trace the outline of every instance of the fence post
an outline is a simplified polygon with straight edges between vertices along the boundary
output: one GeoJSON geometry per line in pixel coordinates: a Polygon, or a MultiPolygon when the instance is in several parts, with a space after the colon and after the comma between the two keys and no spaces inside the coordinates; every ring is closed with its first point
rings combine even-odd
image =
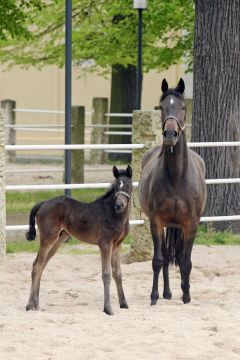
{"type": "MultiPolygon", "coordinates": [[[[84,134],[85,130],[85,107],[83,106],[72,106],[71,110],[72,124],[72,144],[84,144],[85,142],[85,138],[84,134]]],[[[73,150],[72,153],[72,181],[75,183],[84,183],[84,150],[73,150]]]]}
{"type": "MultiPolygon", "coordinates": [[[[132,155],[133,181],[139,181],[141,170],[141,162],[144,155],[148,150],[161,142],[162,131],[161,126],[161,112],[159,111],[133,111],[132,132],[132,143],[146,144],[143,149],[134,149],[132,155]]],[[[133,196],[133,201],[131,213],[131,219],[144,219],[145,221],[143,225],[132,226],[130,232],[132,239],[130,253],[128,259],[129,262],[144,261],[151,259],[152,255],[152,240],[150,232],[148,219],[141,210],[138,198],[138,189],[134,189],[133,196]]]]}
{"type": "Polygon", "coordinates": [[[4,128],[4,120],[3,115],[2,117],[0,112],[0,210],[1,208],[0,215],[0,262],[5,259],[6,251],[6,228],[5,230],[6,222],[6,208],[5,187],[5,153],[4,128]]]}
{"type": "MultiPolygon", "coordinates": [[[[92,124],[95,125],[100,125],[107,124],[107,118],[104,114],[108,112],[108,99],[106,98],[93,98],[93,105],[92,124]]],[[[107,136],[103,133],[107,130],[104,128],[98,127],[100,128],[93,128],[91,134],[91,143],[94,144],[103,144],[107,143],[107,136]]],[[[93,164],[101,164],[105,162],[107,158],[107,154],[103,151],[99,150],[91,150],[90,155],[90,163],[93,164]]]]}
{"type": "MultiPolygon", "coordinates": [[[[15,125],[15,112],[13,111],[16,107],[16,102],[13,100],[7,99],[1,101],[1,107],[4,111],[4,115],[5,125],[15,125]]],[[[9,145],[15,145],[16,143],[16,133],[15,129],[7,127],[5,129],[5,143],[9,145]]],[[[14,162],[16,157],[16,153],[15,151],[11,151],[11,152],[6,153],[6,161],[13,162],[14,162]]]]}

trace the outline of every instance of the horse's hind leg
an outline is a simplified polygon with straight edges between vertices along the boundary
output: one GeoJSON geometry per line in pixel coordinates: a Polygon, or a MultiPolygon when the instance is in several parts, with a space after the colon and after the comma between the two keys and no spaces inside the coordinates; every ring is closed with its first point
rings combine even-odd
{"type": "Polygon", "coordinates": [[[163,298],[169,300],[172,298],[172,293],[170,289],[169,280],[169,264],[168,260],[164,258],[163,267],[163,277],[164,283],[163,298]]]}
{"type": "Polygon", "coordinates": [[[32,275],[32,282],[30,295],[29,299],[28,304],[26,307],[26,310],[38,310],[39,308],[39,296],[40,284],[42,273],[49,260],[56,252],[59,247],[63,242],[66,238],[66,235],[60,235],[62,236],[52,238],[51,240],[50,237],[46,243],[47,245],[43,246],[41,242],[40,243],[40,248],[37,256],[33,264],[32,275]]]}
{"type": "MultiPolygon", "coordinates": [[[[44,264],[43,270],[44,270],[49,260],[54,256],[58,249],[69,236],[65,231],[61,231],[63,232],[60,234],[58,239],[51,249],[48,253],[44,264]]],[[[39,296],[40,284],[40,280],[39,283],[36,294],[35,299],[35,303],[37,308],[39,308],[39,296]]]]}
{"type": "Polygon", "coordinates": [[[194,237],[195,237],[196,231],[194,231],[194,236],[192,233],[190,237],[185,237],[188,234],[184,233],[184,237],[183,247],[181,251],[177,256],[177,260],[180,268],[181,278],[181,286],[183,293],[182,300],[185,304],[190,302],[191,301],[190,290],[190,275],[192,267],[191,256],[192,249],[194,237]]]}
{"type": "Polygon", "coordinates": [[[150,221],[150,225],[153,242],[154,248],[154,253],[152,262],[153,274],[153,283],[151,295],[151,305],[155,305],[156,304],[159,297],[158,286],[159,274],[163,265],[163,261],[162,244],[163,231],[159,231],[157,226],[154,222],[150,221]]]}
{"type": "Polygon", "coordinates": [[[29,299],[28,303],[26,307],[26,310],[38,310],[39,308],[39,298],[38,300],[39,293],[40,281],[47,255],[50,249],[47,247],[41,247],[41,245],[37,256],[33,264],[32,273],[31,272],[32,281],[31,290],[29,299]]]}
{"type": "Polygon", "coordinates": [[[111,307],[110,298],[110,292],[111,272],[111,265],[112,247],[112,243],[110,242],[100,242],[99,246],[101,254],[102,266],[102,278],[104,286],[104,312],[109,315],[113,315],[113,312],[111,307]]]}
{"type": "Polygon", "coordinates": [[[120,261],[120,246],[118,247],[113,249],[112,256],[112,269],[113,277],[115,281],[117,289],[118,296],[119,300],[120,308],[128,308],[128,306],[125,297],[122,285],[122,275],[120,261]]]}

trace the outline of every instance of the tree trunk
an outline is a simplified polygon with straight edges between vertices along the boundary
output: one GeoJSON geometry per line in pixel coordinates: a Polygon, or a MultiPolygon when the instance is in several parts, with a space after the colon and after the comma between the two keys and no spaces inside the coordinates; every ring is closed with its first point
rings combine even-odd
{"type": "MultiPolygon", "coordinates": [[[[126,68],[121,65],[113,65],[112,68],[111,94],[110,111],[112,113],[132,113],[135,108],[136,110],[136,66],[130,65],[126,68]]],[[[116,144],[127,144],[131,143],[131,136],[125,135],[109,135],[109,143],[116,144]]],[[[132,117],[110,117],[110,124],[132,124],[132,117]]],[[[131,154],[117,153],[113,153],[108,157],[112,160],[122,160],[127,162],[131,162],[131,154]]],[[[110,128],[110,130],[115,131],[131,131],[131,128],[127,129],[121,128],[118,129],[110,128]]]]}
{"type": "MultiPolygon", "coordinates": [[[[240,135],[240,11],[240,0],[225,1],[221,0],[196,0],[195,40],[194,45],[194,75],[193,106],[192,141],[240,141],[240,135]]],[[[240,147],[218,147],[216,148],[204,148],[195,150],[204,158],[206,165],[206,178],[231,178],[240,177],[240,147]]],[[[208,185],[208,198],[206,208],[206,215],[210,216],[231,215],[240,215],[240,184],[208,185]]],[[[214,228],[220,230],[230,229],[236,232],[240,232],[240,221],[233,222],[222,222],[214,223],[214,228]]]]}

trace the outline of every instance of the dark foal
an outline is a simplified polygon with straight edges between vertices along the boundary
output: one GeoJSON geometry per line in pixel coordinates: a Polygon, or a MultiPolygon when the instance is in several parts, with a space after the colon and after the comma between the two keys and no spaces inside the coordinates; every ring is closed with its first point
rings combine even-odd
{"type": "Polygon", "coordinates": [[[163,144],[155,147],[146,153],[142,162],[142,172],[139,185],[139,198],[142,209],[149,218],[151,231],[154,247],[154,254],[152,263],[153,273],[153,284],[151,296],[151,305],[156,304],[159,297],[158,286],[158,279],[161,268],[163,268],[164,289],[163,294],[164,299],[171,299],[172,295],[169,284],[169,275],[168,271],[169,263],[174,263],[180,267],[181,279],[181,286],[183,293],[182,299],[185,304],[191,301],[189,279],[192,266],[191,257],[193,242],[196,235],[198,224],[206,202],[205,167],[203,159],[193,151],[187,148],[185,131],[186,109],[186,103],[183,95],[185,88],[184,82],[181,78],[176,89],[169,89],[165,78],[162,83],[162,89],[163,93],[160,100],[160,106],[162,118],[163,144]]]}
{"type": "Polygon", "coordinates": [[[120,263],[120,246],[129,231],[129,216],[132,188],[132,170],[129,165],[125,170],[118,170],[114,165],[113,172],[115,180],[110,189],[101,197],[95,201],[90,203],[84,203],[64,196],[60,196],[37,204],[31,210],[29,222],[29,230],[26,235],[27,240],[34,240],[36,236],[35,223],[35,216],[38,227],[40,238],[40,246],[38,254],[33,264],[32,275],[32,283],[29,301],[26,310],[39,310],[39,293],[41,277],[43,271],[49,260],[68,236],[72,236],[82,241],[100,246],[102,265],[102,276],[104,287],[104,312],[110,315],[113,314],[110,301],[110,292],[111,270],[116,284],[120,306],[122,308],[128,308],[122,285],[122,277],[120,263]]]}

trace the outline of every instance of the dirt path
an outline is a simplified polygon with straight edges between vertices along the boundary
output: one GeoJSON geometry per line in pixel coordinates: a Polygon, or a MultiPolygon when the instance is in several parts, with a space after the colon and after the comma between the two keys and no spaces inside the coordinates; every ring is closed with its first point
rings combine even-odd
{"type": "Polygon", "coordinates": [[[170,274],[173,297],[171,301],[160,299],[156,306],[150,308],[149,297],[152,280],[151,262],[123,265],[124,287],[130,310],[119,309],[118,305],[115,284],[111,282],[111,292],[112,304],[115,315],[110,317],[102,313],[103,301],[103,289],[101,277],[99,256],[93,255],[82,256],[59,254],[52,259],[43,275],[40,296],[40,312],[26,312],[25,307],[29,294],[31,265],[35,256],[34,254],[9,255],[5,264],[0,265],[0,360],[7,360],[70,360],[118,360],[122,359],[137,360],[153,360],[157,359],[172,360],[183,359],[187,360],[240,359],[240,247],[217,247],[195,246],[193,252],[193,268],[191,280],[192,303],[186,305],[182,305],[179,275],[178,269],[172,268],[170,274]]]}

